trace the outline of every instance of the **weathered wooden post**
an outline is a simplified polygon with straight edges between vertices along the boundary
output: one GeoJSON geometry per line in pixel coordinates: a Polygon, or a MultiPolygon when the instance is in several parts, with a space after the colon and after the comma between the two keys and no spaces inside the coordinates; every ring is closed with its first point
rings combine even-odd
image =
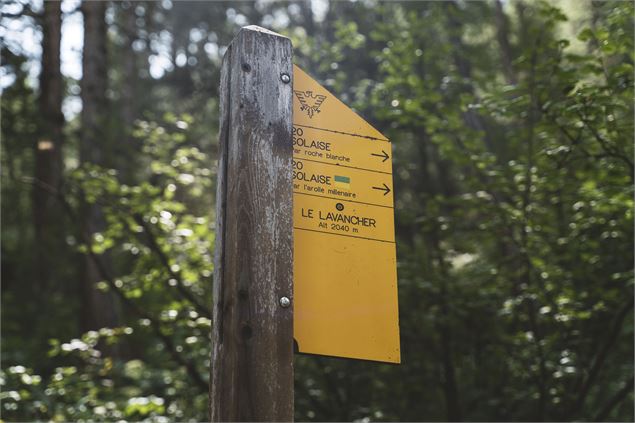
{"type": "Polygon", "coordinates": [[[241,28],[224,55],[221,74],[220,109],[220,153],[218,166],[216,232],[210,397],[210,421],[291,421],[293,417],[293,238],[292,175],[292,45],[288,38],[256,26],[241,28]]]}

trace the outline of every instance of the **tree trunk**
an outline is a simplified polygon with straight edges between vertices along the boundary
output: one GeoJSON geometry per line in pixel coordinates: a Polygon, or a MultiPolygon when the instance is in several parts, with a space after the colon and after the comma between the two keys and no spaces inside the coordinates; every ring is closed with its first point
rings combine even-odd
{"type": "MultiPolygon", "coordinates": [[[[104,137],[107,132],[104,118],[107,114],[107,100],[106,96],[107,80],[107,29],[105,21],[106,2],[89,2],[82,2],[82,10],[84,18],[84,42],[82,63],[83,71],[81,86],[82,109],[81,120],[80,160],[82,164],[105,165],[104,137]]],[[[92,259],[85,255],[82,272],[82,303],[83,309],[81,325],[82,330],[96,329],[102,327],[111,327],[117,324],[113,297],[109,294],[98,291],[95,285],[102,279],[92,259]]],[[[103,230],[105,226],[103,213],[96,204],[84,204],[82,228],[90,240],[93,234],[103,230]]]]}
{"type": "Polygon", "coordinates": [[[124,46],[120,53],[124,72],[124,76],[120,82],[120,102],[121,136],[117,141],[116,148],[118,160],[117,167],[120,172],[122,182],[133,183],[135,170],[134,159],[141,151],[141,147],[132,135],[138,108],[137,93],[138,79],[136,57],[136,53],[133,49],[133,44],[137,38],[136,18],[135,9],[137,2],[115,4],[119,8],[121,27],[125,42],[124,46]]]}
{"type": "Polygon", "coordinates": [[[42,26],[43,30],[42,63],[40,82],[39,110],[41,115],[41,136],[35,146],[35,165],[34,174],[36,181],[33,191],[33,218],[35,238],[35,267],[38,289],[49,291],[58,251],[64,251],[60,241],[62,238],[60,229],[61,217],[60,208],[50,191],[58,189],[61,183],[63,163],[62,152],[64,117],[62,113],[63,81],[60,68],[61,21],[61,9],[60,2],[45,2],[42,26]]]}
{"type": "Polygon", "coordinates": [[[509,40],[509,21],[507,15],[505,14],[503,6],[500,0],[496,0],[495,6],[497,38],[500,50],[502,64],[507,83],[515,85],[518,82],[513,68],[513,56],[511,46],[509,40]]]}
{"type": "MultiPolygon", "coordinates": [[[[472,83],[472,65],[469,60],[462,38],[464,23],[461,19],[461,12],[455,1],[449,1],[444,3],[447,15],[447,26],[449,34],[449,39],[452,46],[453,55],[453,61],[462,80],[463,91],[476,97],[474,87],[472,83]]],[[[489,150],[494,152],[493,143],[485,123],[477,113],[469,109],[463,113],[463,117],[468,127],[483,132],[484,136],[483,140],[489,150]]]]}

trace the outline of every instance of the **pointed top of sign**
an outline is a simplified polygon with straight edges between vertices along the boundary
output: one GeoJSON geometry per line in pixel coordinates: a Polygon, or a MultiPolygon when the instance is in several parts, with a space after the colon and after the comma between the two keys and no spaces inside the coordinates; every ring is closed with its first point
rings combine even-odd
{"type": "Polygon", "coordinates": [[[241,28],[241,30],[252,31],[264,33],[270,35],[276,36],[284,38],[288,38],[287,37],[283,35],[270,30],[256,25],[249,25],[241,28]]]}
{"type": "Polygon", "coordinates": [[[294,64],[294,94],[293,101],[294,125],[308,127],[342,134],[346,134],[367,139],[382,141],[388,141],[387,138],[307,74],[294,64]]]}

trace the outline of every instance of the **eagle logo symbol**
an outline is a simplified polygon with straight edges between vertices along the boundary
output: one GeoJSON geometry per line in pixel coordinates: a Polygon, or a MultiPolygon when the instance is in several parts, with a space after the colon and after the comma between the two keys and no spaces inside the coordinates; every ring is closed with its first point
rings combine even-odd
{"type": "Polygon", "coordinates": [[[322,95],[314,95],[312,91],[294,91],[301,105],[300,110],[308,112],[307,113],[310,119],[314,114],[320,112],[319,108],[326,98],[326,96],[322,95]]]}

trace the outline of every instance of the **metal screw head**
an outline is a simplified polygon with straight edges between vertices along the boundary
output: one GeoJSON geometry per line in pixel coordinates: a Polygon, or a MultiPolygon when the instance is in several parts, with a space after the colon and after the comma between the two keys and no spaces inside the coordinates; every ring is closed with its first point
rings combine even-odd
{"type": "Polygon", "coordinates": [[[290,306],[291,302],[291,301],[288,297],[284,296],[280,298],[279,302],[281,307],[286,308],[290,306]]]}
{"type": "Polygon", "coordinates": [[[290,76],[286,73],[282,73],[280,77],[281,81],[286,84],[290,82],[291,80],[290,76]]]}

